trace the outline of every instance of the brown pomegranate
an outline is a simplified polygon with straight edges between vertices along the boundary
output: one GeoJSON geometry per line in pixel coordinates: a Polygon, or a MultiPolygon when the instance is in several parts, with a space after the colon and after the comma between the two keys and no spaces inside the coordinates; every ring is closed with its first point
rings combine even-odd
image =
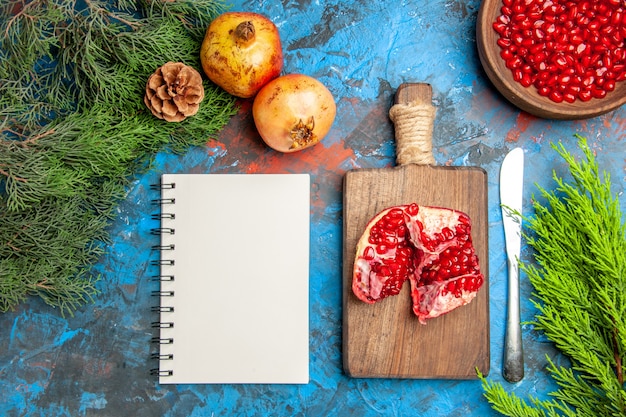
{"type": "Polygon", "coordinates": [[[446,208],[421,206],[416,204],[389,207],[375,216],[368,224],[357,244],[352,287],[353,293],[361,300],[370,304],[399,293],[406,279],[410,281],[413,311],[421,323],[444,314],[470,302],[476,295],[484,280],[472,242],[470,218],[463,212],[446,208]]]}
{"type": "Polygon", "coordinates": [[[283,67],[283,55],[281,42],[278,30],[274,23],[264,16],[256,13],[248,12],[228,12],[222,14],[212,21],[207,30],[201,48],[200,57],[203,70],[210,80],[232,95],[243,98],[251,98],[267,83],[280,75],[283,67]]]}

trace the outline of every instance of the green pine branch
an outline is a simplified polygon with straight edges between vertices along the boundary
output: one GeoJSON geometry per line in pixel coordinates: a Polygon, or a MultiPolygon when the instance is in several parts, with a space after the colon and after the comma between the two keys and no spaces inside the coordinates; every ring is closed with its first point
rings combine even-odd
{"type": "Polygon", "coordinates": [[[520,265],[534,287],[533,302],[537,309],[534,324],[537,330],[542,331],[570,361],[571,367],[558,366],[548,357],[548,371],[559,387],[556,392],[549,393],[551,400],[524,402],[513,394],[507,393],[500,384],[492,383],[481,377],[487,400],[502,414],[512,416],[626,416],[626,392],[624,382],[624,360],[626,356],[626,230],[617,196],[612,193],[610,177],[607,173],[601,174],[595,156],[584,138],[577,136],[584,158],[580,162],[560,144],[552,146],[568,165],[571,176],[570,183],[553,173],[556,189],[551,191],[539,187],[540,198],[533,199],[534,217],[526,218],[528,232],[523,233],[525,240],[534,251],[534,262],[520,265]]]}
{"type": "Polygon", "coordinates": [[[39,297],[66,315],[96,296],[96,283],[101,277],[91,271],[105,251],[109,226],[117,206],[125,196],[130,180],[149,168],[156,153],[162,151],[181,153],[193,146],[200,146],[216,135],[236,111],[234,98],[208,81],[204,82],[205,98],[197,114],[179,123],[168,123],[154,117],[143,103],[146,81],[157,68],[169,61],[183,62],[200,70],[199,53],[204,32],[213,18],[226,9],[219,0],[140,1],[10,0],[0,6],[0,311],[9,311],[32,296],[39,297]]]}

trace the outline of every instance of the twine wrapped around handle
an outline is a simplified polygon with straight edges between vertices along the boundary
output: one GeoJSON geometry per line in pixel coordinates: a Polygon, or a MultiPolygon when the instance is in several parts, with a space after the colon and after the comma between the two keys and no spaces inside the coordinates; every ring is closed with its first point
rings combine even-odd
{"type": "MultiPolygon", "coordinates": [[[[403,102],[406,97],[405,92],[400,99],[391,108],[389,112],[389,116],[395,127],[396,148],[396,161],[398,165],[414,164],[423,165],[434,165],[435,161],[432,151],[432,135],[436,111],[436,107],[432,105],[429,94],[418,94],[417,97],[411,97],[411,101],[403,102]]],[[[428,84],[428,91],[431,92],[430,87],[428,84]]]]}

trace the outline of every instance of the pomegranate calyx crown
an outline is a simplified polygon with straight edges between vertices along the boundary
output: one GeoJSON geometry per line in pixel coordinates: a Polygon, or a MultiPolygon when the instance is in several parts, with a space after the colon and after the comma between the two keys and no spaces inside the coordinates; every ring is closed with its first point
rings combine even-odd
{"type": "Polygon", "coordinates": [[[234,33],[237,41],[238,41],[244,44],[247,44],[254,40],[255,36],[255,27],[252,21],[248,20],[240,23],[236,28],[234,33]]]}

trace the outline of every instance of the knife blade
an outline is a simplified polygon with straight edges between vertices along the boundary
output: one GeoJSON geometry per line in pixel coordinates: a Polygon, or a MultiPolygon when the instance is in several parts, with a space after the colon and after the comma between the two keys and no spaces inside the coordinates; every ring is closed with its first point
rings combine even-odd
{"type": "Polygon", "coordinates": [[[523,148],[515,148],[506,155],[502,164],[500,172],[500,194],[506,249],[508,272],[508,300],[504,352],[503,375],[508,382],[517,382],[524,378],[524,364],[520,317],[519,274],[519,261],[521,248],[522,204],[524,161],[523,148]]]}

